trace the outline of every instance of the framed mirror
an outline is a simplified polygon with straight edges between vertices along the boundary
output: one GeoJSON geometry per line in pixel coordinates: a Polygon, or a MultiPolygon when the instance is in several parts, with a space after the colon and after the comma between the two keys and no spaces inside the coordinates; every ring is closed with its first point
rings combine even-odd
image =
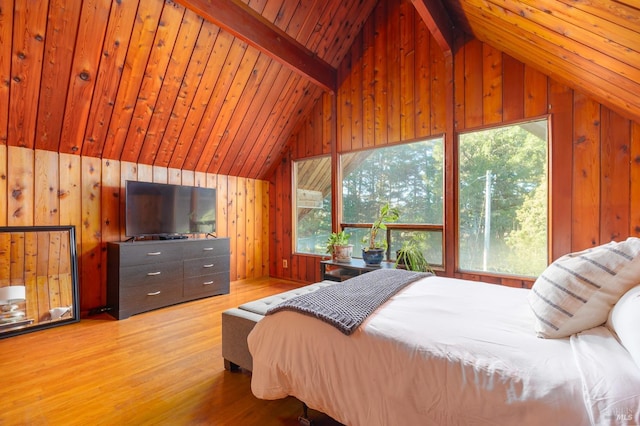
{"type": "Polygon", "coordinates": [[[34,226],[32,227],[0,227],[0,339],[28,332],[75,322],[80,320],[79,292],[75,230],[75,226],[34,226]]]}

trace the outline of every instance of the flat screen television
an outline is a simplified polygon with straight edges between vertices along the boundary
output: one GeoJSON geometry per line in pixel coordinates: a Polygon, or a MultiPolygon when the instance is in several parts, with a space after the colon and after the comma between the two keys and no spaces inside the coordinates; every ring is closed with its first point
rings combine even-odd
{"type": "Polygon", "coordinates": [[[163,238],[183,237],[187,234],[193,234],[202,233],[215,235],[216,227],[216,190],[212,188],[207,188],[155,183],[132,181],[126,181],[125,188],[126,193],[125,200],[125,232],[126,236],[136,238],[152,236],[163,238]]]}

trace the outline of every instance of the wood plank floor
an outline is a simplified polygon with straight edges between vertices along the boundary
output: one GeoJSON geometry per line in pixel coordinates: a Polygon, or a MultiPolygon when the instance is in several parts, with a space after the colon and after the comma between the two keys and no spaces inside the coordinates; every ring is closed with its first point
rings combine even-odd
{"type": "MultiPolygon", "coordinates": [[[[301,286],[297,283],[266,279],[232,282],[230,294],[204,299],[133,316],[118,322],[106,314],[85,318],[77,323],[0,340],[0,425],[296,425],[302,411],[301,403],[293,398],[274,401],[262,401],[253,396],[250,389],[250,374],[245,372],[229,372],[224,369],[221,354],[221,311],[245,302],[301,286]]],[[[318,426],[339,424],[324,414],[310,411],[310,416],[318,426]]]]}

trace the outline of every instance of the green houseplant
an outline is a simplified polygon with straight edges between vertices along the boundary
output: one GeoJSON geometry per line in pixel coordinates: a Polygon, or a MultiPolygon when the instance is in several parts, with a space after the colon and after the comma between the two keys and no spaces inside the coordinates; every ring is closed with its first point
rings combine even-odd
{"type": "Polygon", "coordinates": [[[387,228],[386,224],[398,221],[401,213],[397,207],[392,207],[389,202],[385,202],[381,207],[377,218],[372,225],[368,235],[362,240],[365,245],[362,251],[363,258],[366,264],[371,265],[379,265],[381,262],[387,246],[386,238],[379,244],[376,239],[380,230],[386,230],[387,228]]]}
{"type": "Polygon", "coordinates": [[[397,256],[395,266],[396,267],[418,272],[427,272],[434,273],[434,272],[415,240],[410,240],[403,243],[402,247],[396,252],[397,256]]]}
{"type": "Polygon", "coordinates": [[[331,254],[333,259],[340,262],[347,262],[351,260],[351,257],[353,246],[348,243],[349,237],[350,239],[350,234],[348,234],[344,231],[336,232],[332,233],[328,238],[326,248],[327,253],[331,254]]]}

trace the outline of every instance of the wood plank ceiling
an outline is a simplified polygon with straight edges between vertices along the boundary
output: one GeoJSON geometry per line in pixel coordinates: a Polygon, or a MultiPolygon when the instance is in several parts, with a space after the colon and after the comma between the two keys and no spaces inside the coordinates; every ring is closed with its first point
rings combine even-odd
{"type": "MultiPolygon", "coordinates": [[[[15,0],[0,3],[0,136],[2,144],[148,164],[166,167],[265,179],[279,162],[291,133],[324,90],[332,90],[335,71],[378,0],[87,0],[15,0]]],[[[449,0],[411,0],[444,51],[457,32],[464,31],[607,105],[627,117],[640,122],[640,12],[631,0],[449,0]]]]}
{"type": "Polygon", "coordinates": [[[640,122],[640,3],[636,0],[453,0],[445,2],[457,27],[481,40],[575,89],[588,95],[626,117],[640,122]]]}
{"type": "MultiPolygon", "coordinates": [[[[170,0],[17,0],[0,5],[0,77],[4,83],[0,88],[0,142],[10,145],[175,168],[264,179],[277,162],[292,130],[322,92],[311,69],[308,76],[294,71],[252,45],[193,12],[209,2],[190,1],[193,10],[170,0]]],[[[250,9],[254,15],[271,26],[266,33],[281,34],[280,42],[287,48],[297,44],[314,55],[310,60],[324,64],[333,74],[375,5],[377,0],[271,0],[217,1],[216,13],[250,9]]]]}

